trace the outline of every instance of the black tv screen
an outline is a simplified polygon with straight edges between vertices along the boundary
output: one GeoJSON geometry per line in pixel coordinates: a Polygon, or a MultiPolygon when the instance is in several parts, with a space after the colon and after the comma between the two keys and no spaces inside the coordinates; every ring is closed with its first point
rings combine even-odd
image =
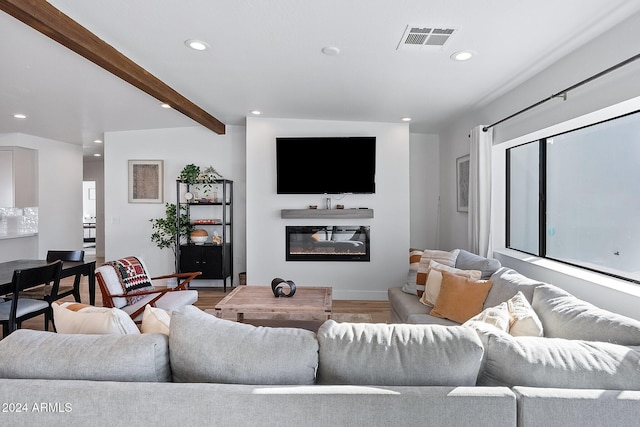
{"type": "Polygon", "coordinates": [[[277,194],[316,194],[375,193],[376,137],[304,137],[292,138],[276,137],[277,194]]]}

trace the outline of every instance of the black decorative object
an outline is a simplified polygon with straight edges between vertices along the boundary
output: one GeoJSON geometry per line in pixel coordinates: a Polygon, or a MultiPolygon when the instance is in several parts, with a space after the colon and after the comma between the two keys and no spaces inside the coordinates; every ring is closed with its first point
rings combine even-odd
{"type": "Polygon", "coordinates": [[[274,278],[271,283],[272,290],[276,298],[281,297],[291,297],[295,294],[296,286],[294,282],[290,280],[286,280],[279,278],[274,278]],[[289,292],[285,294],[284,288],[289,287],[289,292]]]}

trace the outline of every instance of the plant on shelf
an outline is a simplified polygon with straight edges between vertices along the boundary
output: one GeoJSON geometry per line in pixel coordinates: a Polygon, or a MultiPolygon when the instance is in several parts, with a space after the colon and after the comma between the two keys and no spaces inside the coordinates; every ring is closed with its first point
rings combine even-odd
{"type": "Polygon", "coordinates": [[[177,237],[188,236],[194,227],[190,223],[186,211],[186,207],[180,206],[180,229],[178,230],[176,221],[177,207],[175,204],[167,203],[165,206],[165,216],[162,218],[156,218],[148,220],[152,223],[152,228],[153,232],[150,239],[161,249],[167,248],[171,248],[175,256],[177,237]]]}
{"type": "Polygon", "coordinates": [[[178,178],[182,182],[191,185],[196,185],[203,190],[205,195],[209,194],[212,188],[212,184],[213,184],[223,177],[211,166],[208,167],[201,171],[199,166],[192,164],[188,164],[182,170],[178,178]]]}

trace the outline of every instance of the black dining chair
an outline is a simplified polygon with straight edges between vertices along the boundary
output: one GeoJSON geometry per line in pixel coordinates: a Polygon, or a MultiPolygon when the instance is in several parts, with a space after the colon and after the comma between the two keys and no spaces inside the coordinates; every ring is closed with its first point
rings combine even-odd
{"type": "Polygon", "coordinates": [[[3,337],[7,336],[15,330],[20,328],[23,321],[37,316],[43,314],[45,315],[45,330],[48,330],[49,321],[53,316],[50,302],[40,299],[20,298],[22,291],[45,284],[52,283],[52,288],[51,295],[56,296],[58,289],[62,265],[62,261],[58,260],[44,266],[14,271],[12,282],[12,294],[10,299],[0,303],[0,322],[3,327],[3,337]]]}
{"type": "MultiPolygon", "coordinates": [[[[73,286],[60,285],[57,294],[53,299],[48,286],[45,290],[44,299],[50,303],[70,295],[72,295],[77,303],[81,302],[80,293],[80,284],[81,276],[77,275],[74,279],[73,286]]],[[[50,263],[57,260],[64,262],[80,262],[84,261],[84,250],[49,250],[47,254],[46,261],[50,263]]]]}

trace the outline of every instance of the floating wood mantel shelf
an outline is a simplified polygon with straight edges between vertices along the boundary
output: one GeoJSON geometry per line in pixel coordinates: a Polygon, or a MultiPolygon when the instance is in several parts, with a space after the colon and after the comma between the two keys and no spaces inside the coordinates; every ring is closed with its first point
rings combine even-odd
{"type": "Polygon", "coordinates": [[[281,209],[281,218],[286,219],[304,219],[327,218],[350,219],[374,218],[374,209],[281,209]]]}

